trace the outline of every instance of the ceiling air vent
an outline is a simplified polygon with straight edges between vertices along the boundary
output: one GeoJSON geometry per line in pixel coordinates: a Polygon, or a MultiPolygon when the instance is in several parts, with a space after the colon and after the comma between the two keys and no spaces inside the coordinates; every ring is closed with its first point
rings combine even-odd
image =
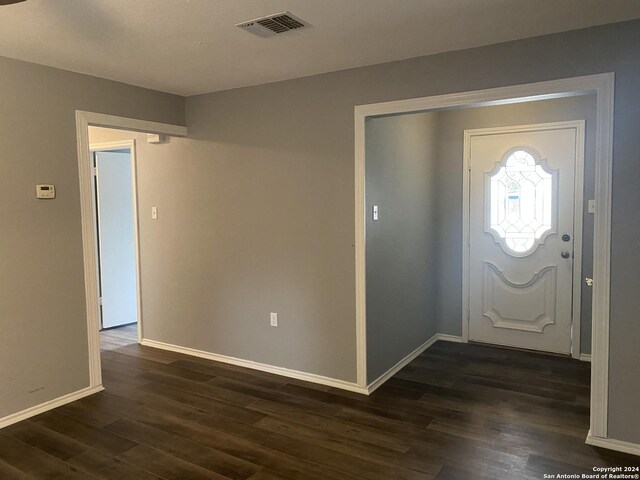
{"type": "Polygon", "coordinates": [[[289,12],[280,12],[282,13],[273,14],[249,21],[238,23],[236,26],[246,31],[261,37],[267,37],[308,26],[304,21],[296,17],[289,12]]]}

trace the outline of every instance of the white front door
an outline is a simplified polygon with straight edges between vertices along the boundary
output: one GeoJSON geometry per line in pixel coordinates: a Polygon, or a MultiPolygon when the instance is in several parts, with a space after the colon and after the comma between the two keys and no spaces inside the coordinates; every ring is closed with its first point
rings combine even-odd
{"type": "Polygon", "coordinates": [[[582,151],[577,144],[579,138],[577,126],[563,123],[498,130],[484,130],[468,131],[470,179],[469,206],[469,340],[565,354],[571,353],[574,222],[574,177],[578,153],[582,151]]]}

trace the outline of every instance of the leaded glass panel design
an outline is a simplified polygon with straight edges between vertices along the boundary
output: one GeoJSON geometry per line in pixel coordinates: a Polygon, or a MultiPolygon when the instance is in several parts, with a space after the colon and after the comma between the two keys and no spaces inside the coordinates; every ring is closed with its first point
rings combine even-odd
{"type": "Polygon", "coordinates": [[[539,241],[553,227],[552,208],[554,201],[553,174],[547,171],[534,157],[530,152],[524,149],[517,149],[510,152],[497,169],[488,176],[489,213],[489,226],[500,239],[502,244],[512,253],[521,256],[531,253],[539,241]]]}

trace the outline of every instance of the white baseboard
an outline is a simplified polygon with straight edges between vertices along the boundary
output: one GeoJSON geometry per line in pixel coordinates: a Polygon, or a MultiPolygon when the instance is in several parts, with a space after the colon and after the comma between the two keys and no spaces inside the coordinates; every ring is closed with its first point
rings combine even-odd
{"type": "Polygon", "coordinates": [[[607,438],[596,437],[591,435],[591,431],[590,430],[585,441],[586,444],[634,455],[640,456],[640,444],[636,444],[628,442],[607,438]]]}
{"type": "Polygon", "coordinates": [[[0,419],[0,429],[27,419],[45,412],[104,390],[104,388],[100,385],[98,386],[88,387],[46,402],[7,416],[0,419]]]}
{"type": "Polygon", "coordinates": [[[457,343],[463,343],[463,340],[461,336],[457,336],[445,334],[439,334],[441,333],[437,334],[436,333],[437,340],[439,340],[457,343]]]}
{"type": "Polygon", "coordinates": [[[439,340],[459,343],[462,342],[462,337],[443,334],[436,334],[402,359],[395,365],[367,386],[367,394],[371,394],[378,388],[394,375],[417,357],[436,342],[439,340]]]}
{"type": "Polygon", "coordinates": [[[367,390],[354,383],[310,373],[290,369],[238,358],[165,343],[146,339],[142,339],[141,344],[150,347],[174,352],[243,367],[310,382],[324,385],[363,394],[367,394],[367,390]]]}
{"type": "Polygon", "coordinates": [[[585,354],[581,353],[578,360],[586,362],[591,362],[591,355],[589,354],[585,354]]]}

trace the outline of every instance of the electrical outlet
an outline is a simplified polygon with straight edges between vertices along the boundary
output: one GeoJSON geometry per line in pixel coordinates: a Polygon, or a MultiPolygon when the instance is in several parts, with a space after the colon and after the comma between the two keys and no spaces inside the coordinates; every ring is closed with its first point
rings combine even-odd
{"type": "Polygon", "coordinates": [[[273,312],[271,312],[270,315],[270,325],[273,327],[278,327],[278,314],[273,312]]]}

